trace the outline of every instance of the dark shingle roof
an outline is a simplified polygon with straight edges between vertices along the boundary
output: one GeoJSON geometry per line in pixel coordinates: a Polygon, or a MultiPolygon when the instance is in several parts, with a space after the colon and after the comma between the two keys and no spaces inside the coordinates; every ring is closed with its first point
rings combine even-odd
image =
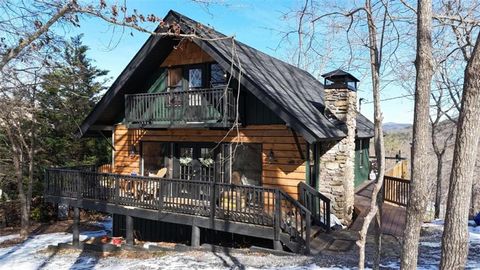
{"type": "Polygon", "coordinates": [[[357,131],[357,137],[360,138],[370,138],[374,136],[374,125],[370,120],[360,113],[357,113],[357,121],[356,125],[357,131]]]}
{"type": "MultiPolygon", "coordinates": [[[[324,104],[323,95],[323,85],[315,78],[307,72],[257,50],[241,42],[231,39],[220,33],[174,11],[170,11],[164,20],[171,23],[179,23],[182,28],[183,32],[187,33],[193,30],[201,36],[218,40],[193,39],[199,46],[213,57],[225,69],[229,71],[233,61],[234,73],[242,72],[241,84],[245,87],[264,103],[292,128],[298,132],[309,142],[345,138],[345,128],[343,124],[327,119],[323,113],[324,104]]],[[[113,90],[117,93],[121,92],[121,86],[114,87],[123,75],[134,67],[130,67],[137,57],[150,58],[148,54],[153,52],[149,51],[145,53],[139,52],[110,89],[106,95],[113,90]]],[[[142,49],[156,47],[165,40],[170,38],[161,38],[157,36],[148,40],[142,49]]],[[[89,127],[84,124],[96,122],[91,113],[82,126],[83,133],[87,131],[89,127]]],[[[369,125],[364,116],[357,118],[357,121],[369,125]]],[[[96,107],[106,108],[98,103],[96,107]]]]}
{"type": "MultiPolygon", "coordinates": [[[[311,141],[345,138],[345,131],[327,119],[316,103],[323,104],[323,85],[309,73],[285,62],[270,56],[243,43],[232,39],[220,39],[213,41],[201,41],[207,44],[210,49],[225,61],[225,67],[230,66],[232,61],[238,71],[241,67],[243,75],[242,80],[246,80],[255,87],[248,89],[268,105],[276,107],[274,111],[289,125],[297,129],[303,129],[312,136],[311,141]]],[[[173,16],[172,20],[175,20],[181,24],[192,29],[201,35],[211,38],[225,37],[226,36],[210,28],[198,28],[199,23],[172,10],[169,15],[173,16]]]]}

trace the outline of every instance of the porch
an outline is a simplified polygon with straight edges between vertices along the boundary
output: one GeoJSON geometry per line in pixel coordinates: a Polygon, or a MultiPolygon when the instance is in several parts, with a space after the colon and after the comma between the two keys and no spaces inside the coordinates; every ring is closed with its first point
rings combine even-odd
{"type": "Polygon", "coordinates": [[[132,217],[134,217],[192,226],[192,245],[198,243],[200,228],[204,228],[252,236],[272,240],[276,249],[281,249],[283,245],[295,253],[310,253],[310,240],[320,228],[327,231],[330,217],[330,201],[319,193],[302,183],[298,185],[300,197],[299,202],[280,189],[255,186],[238,185],[206,181],[187,180],[99,173],[88,168],[77,169],[73,168],[60,168],[46,170],[45,187],[45,196],[48,201],[66,203],[77,209],[82,208],[126,216],[127,242],[133,243],[132,217]]]}

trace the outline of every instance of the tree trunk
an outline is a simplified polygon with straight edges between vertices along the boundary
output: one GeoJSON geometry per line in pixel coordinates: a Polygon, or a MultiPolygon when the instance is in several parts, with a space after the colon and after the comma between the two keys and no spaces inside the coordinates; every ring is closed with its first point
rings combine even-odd
{"type": "MultiPolygon", "coordinates": [[[[27,188],[26,201],[26,205],[27,217],[30,217],[31,205],[32,198],[32,194],[34,175],[34,145],[29,146],[32,148],[29,151],[29,158],[28,179],[27,188]]],[[[32,138],[32,143],[35,141],[32,138]]]]}
{"type": "Polygon", "coordinates": [[[443,167],[443,159],[444,153],[438,153],[437,156],[437,164],[436,185],[435,206],[435,211],[434,216],[437,220],[440,216],[441,201],[442,195],[442,191],[443,171],[442,173],[443,167]]]}
{"type": "Polygon", "coordinates": [[[441,269],[464,269],[468,252],[468,232],[467,228],[468,214],[472,192],[472,180],[475,167],[480,131],[478,124],[480,120],[480,73],[477,72],[480,70],[480,37],[479,35],[465,71],[461,109],[457,129],[452,168],[450,178],[445,225],[442,240],[442,246],[441,269]]]}
{"type": "Polygon", "coordinates": [[[431,84],[433,73],[433,63],[431,33],[432,31],[432,4],[431,0],[418,1],[417,16],[417,50],[415,63],[416,71],[415,105],[414,116],[413,137],[411,173],[412,177],[410,187],[409,202],[406,215],[406,225],[404,233],[404,239],[402,247],[401,264],[401,269],[416,269],[418,254],[418,245],[421,226],[427,203],[429,186],[428,171],[429,166],[428,161],[429,115],[429,111],[431,84]]]}
{"type": "Polygon", "coordinates": [[[357,244],[359,248],[359,269],[364,269],[365,265],[365,249],[367,238],[368,229],[372,220],[375,216],[374,236],[375,234],[375,246],[374,269],[378,269],[381,255],[381,237],[382,233],[381,214],[381,209],[383,200],[381,194],[385,169],[385,155],[382,122],[383,119],[380,102],[380,57],[377,42],[377,30],[374,19],[372,15],[372,8],[370,0],[366,0],[365,8],[367,15],[367,21],[369,32],[370,58],[370,66],[372,78],[372,87],[374,103],[374,133],[375,151],[377,162],[377,166],[378,170],[370,204],[370,209],[364,219],[357,244]]]}
{"type": "Polygon", "coordinates": [[[27,207],[27,200],[25,195],[23,179],[23,172],[21,163],[22,157],[20,150],[16,146],[12,146],[13,150],[13,161],[17,183],[17,187],[18,195],[20,203],[21,221],[21,225],[20,234],[22,238],[26,238],[28,236],[29,218],[27,207]]]}
{"type": "Polygon", "coordinates": [[[26,238],[28,236],[29,222],[29,215],[27,209],[27,202],[24,189],[23,182],[23,172],[22,163],[23,157],[22,150],[21,146],[17,144],[17,140],[15,138],[14,131],[7,127],[5,131],[9,140],[12,150],[12,159],[14,167],[16,180],[17,180],[17,185],[18,197],[20,202],[21,220],[21,225],[20,234],[22,238],[26,238]]]}

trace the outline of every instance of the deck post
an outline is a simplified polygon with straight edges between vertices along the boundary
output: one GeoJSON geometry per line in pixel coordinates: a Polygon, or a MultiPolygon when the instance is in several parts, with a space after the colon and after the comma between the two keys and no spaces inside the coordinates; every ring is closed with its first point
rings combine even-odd
{"type": "Polygon", "coordinates": [[[282,243],[281,245],[280,238],[280,233],[281,227],[280,229],[281,215],[281,199],[279,189],[275,190],[274,213],[274,230],[273,245],[275,250],[283,250],[282,243]]]}
{"type": "Polygon", "coordinates": [[[72,231],[73,238],[72,241],[72,245],[76,247],[79,247],[80,243],[79,234],[79,226],[80,216],[80,212],[78,207],[74,207],[74,213],[72,231]]]}
{"type": "Polygon", "coordinates": [[[274,250],[279,251],[283,251],[283,247],[280,240],[273,240],[273,244],[274,250]]]}
{"type": "Polygon", "coordinates": [[[133,228],[133,217],[128,215],[126,215],[126,244],[129,245],[134,245],[133,228]]]}
{"type": "Polygon", "coordinates": [[[197,226],[196,225],[192,225],[191,240],[191,246],[194,247],[199,247],[200,245],[200,228],[197,226]]]}

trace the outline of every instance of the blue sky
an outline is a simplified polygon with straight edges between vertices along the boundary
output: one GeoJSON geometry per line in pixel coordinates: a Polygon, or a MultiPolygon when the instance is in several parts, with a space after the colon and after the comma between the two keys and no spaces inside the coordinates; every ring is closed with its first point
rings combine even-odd
{"type": "MultiPolygon", "coordinates": [[[[295,0],[235,1],[229,1],[221,5],[211,5],[207,7],[185,0],[165,0],[161,1],[147,0],[126,1],[129,10],[137,9],[140,13],[147,14],[153,13],[161,18],[171,9],[175,10],[204,24],[211,25],[217,30],[227,35],[235,35],[237,39],[259,50],[281,59],[288,53],[283,49],[275,49],[282,38],[278,31],[286,28],[286,22],[282,20],[282,15],[285,11],[296,8],[301,4],[295,0]]],[[[109,71],[113,78],[110,83],[118,76],[147,39],[149,35],[127,29],[122,32],[121,28],[115,28],[97,19],[86,17],[82,19],[80,28],[69,29],[67,35],[84,34],[84,43],[90,47],[89,57],[93,59],[98,67],[109,71]]],[[[413,102],[411,98],[402,98],[383,102],[384,122],[412,123],[413,119],[413,102]]],[[[392,86],[382,91],[382,100],[406,94],[403,89],[392,86]]],[[[360,82],[358,96],[368,101],[372,101],[369,81],[360,82]]],[[[362,106],[362,114],[373,120],[373,105],[368,102],[362,106]]],[[[358,76],[354,70],[349,70],[352,74],[358,76]]],[[[324,73],[332,70],[319,71],[324,73]]],[[[148,26],[153,29],[155,25],[148,26]]]]}

